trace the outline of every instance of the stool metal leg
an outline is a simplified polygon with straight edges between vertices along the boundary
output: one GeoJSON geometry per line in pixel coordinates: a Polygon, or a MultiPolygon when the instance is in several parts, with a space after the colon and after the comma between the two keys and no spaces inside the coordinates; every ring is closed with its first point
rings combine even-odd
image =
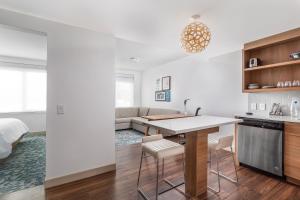
{"type": "Polygon", "coordinates": [[[238,178],[237,171],[236,167],[235,160],[232,148],[232,146],[230,146],[232,156],[234,168],[235,170],[236,180],[236,184],[238,182],[238,178]]]}
{"type": "MultiPolygon", "coordinates": [[[[164,193],[173,189],[177,189],[176,190],[184,195],[185,195],[185,193],[179,189],[177,187],[184,184],[184,182],[177,184],[176,185],[169,181],[170,180],[164,179],[164,158],[163,160],[162,169],[162,173],[163,181],[169,185],[171,186],[171,187],[163,191],[159,192],[159,166],[159,159],[156,159],[156,198],[154,199],[158,200],[158,197],[159,195],[164,193]]],[[[146,153],[142,152],[140,164],[138,178],[137,184],[138,192],[142,195],[144,199],[148,200],[150,199],[148,195],[139,187],[140,178],[141,174],[143,159],[144,158],[145,158],[144,154],[146,153]]],[[[183,161],[183,169],[184,167],[184,160],[183,161]]],[[[184,153],[182,156],[183,158],[184,159],[184,153]]]]}
{"type": "MultiPolygon", "coordinates": [[[[219,180],[219,177],[221,177],[233,183],[238,183],[238,178],[237,171],[235,163],[235,159],[233,153],[232,146],[230,146],[231,154],[234,166],[235,173],[236,179],[236,180],[233,179],[227,176],[226,176],[219,171],[219,167],[218,162],[219,159],[217,155],[217,171],[213,170],[211,170],[209,171],[217,175],[219,180]]],[[[218,185],[219,183],[219,188],[218,193],[220,190],[220,181],[218,180],[219,181],[218,185]]],[[[217,191],[211,188],[208,189],[210,189],[216,192],[217,192],[217,191]]]]}
{"type": "MultiPolygon", "coordinates": [[[[232,148],[231,147],[231,152],[233,160],[234,168],[235,170],[236,180],[233,179],[225,175],[220,172],[219,171],[219,176],[233,183],[238,183],[238,179],[237,172],[235,164],[234,156],[232,152],[232,148]]],[[[212,173],[217,174],[218,172],[214,170],[211,170],[212,173]]]]}
{"type": "Polygon", "coordinates": [[[140,177],[141,173],[142,163],[144,155],[144,152],[142,152],[140,162],[139,171],[138,175],[137,186],[139,186],[140,177]]]}
{"type": "Polygon", "coordinates": [[[157,170],[156,185],[156,200],[158,200],[158,191],[159,177],[159,159],[156,160],[157,170]]]}
{"type": "Polygon", "coordinates": [[[162,160],[162,180],[164,177],[164,157],[162,160]]]}
{"type": "Polygon", "coordinates": [[[216,159],[217,167],[217,171],[211,170],[211,172],[215,172],[216,176],[217,174],[218,182],[218,188],[217,190],[209,186],[208,185],[208,189],[212,190],[214,192],[219,193],[221,189],[220,184],[220,177],[219,162],[218,151],[216,151],[216,159]]]}
{"type": "Polygon", "coordinates": [[[212,163],[211,156],[211,150],[209,150],[209,168],[211,168],[211,161],[212,163]]]}

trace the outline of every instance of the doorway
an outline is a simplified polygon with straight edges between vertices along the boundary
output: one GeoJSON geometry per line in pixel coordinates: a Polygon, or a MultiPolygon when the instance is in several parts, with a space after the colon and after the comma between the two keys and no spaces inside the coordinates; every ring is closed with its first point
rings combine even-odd
{"type": "Polygon", "coordinates": [[[46,114],[47,74],[46,68],[47,60],[47,37],[45,33],[14,27],[4,25],[0,25],[0,127],[0,195],[10,193],[44,184],[45,176],[46,150],[46,114]]]}

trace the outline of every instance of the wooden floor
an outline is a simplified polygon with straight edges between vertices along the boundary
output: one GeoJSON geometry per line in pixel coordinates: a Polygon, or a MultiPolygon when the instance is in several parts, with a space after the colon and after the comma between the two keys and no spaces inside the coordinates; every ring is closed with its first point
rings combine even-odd
{"type": "MultiPolygon", "coordinates": [[[[124,146],[117,149],[117,172],[108,173],[48,190],[44,193],[43,188],[39,187],[11,194],[6,196],[0,197],[3,200],[21,200],[40,200],[44,199],[51,200],[136,200],[143,199],[137,192],[136,183],[141,149],[139,144],[124,146]]],[[[239,167],[238,171],[239,181],[238,186],[225,180],[221,180],[221,191],[218,195],[208,191],[206,195],[198,198],[201,199],[209,199],[214,200],[218,199],[235,200],[246,199],[257,200],[262,199],[266,200],[283,199],[300,200],[300,187],[288,184],[281,180],[275,179],[244,167],[239,167]]],[[[155,167],[153,158],[147,156],[144,163],[142,180],[141,181],[147,193],[152,197],[154,196],[155,176],[155,167]]],[[[166,171],[165,176],[178,183],[183,180],[182,161],[180,157],[172,159],[168,159],[165,165],[166,171]]],[[[234,169],[230,159],[231,157],[227,157],[221,164],[221,168],[225,174],[234,177],[234,169]]],[[[160,200],[167,199],[173,200],[176,199],[187,199],[174,189],[160,196],[160,200]]],[[[209,174],[209,184],[216,187],[216,178],[213,174],[209,174]]],[[[161,189],[167,188],[167,186],[162,184],[161,189]]],[[[183,185],[181,189],[185,189],[183,185]]],[[[216,166],[213,164],[213,168],[216,166]]]]}

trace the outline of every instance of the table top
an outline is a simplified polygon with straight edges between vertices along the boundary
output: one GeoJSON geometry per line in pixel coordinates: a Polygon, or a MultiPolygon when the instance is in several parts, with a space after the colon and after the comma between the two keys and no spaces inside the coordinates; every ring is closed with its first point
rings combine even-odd
{"type": "Polygon", "coordinates": [[[179,134],[191,132],[210,128],[217,127],[225,125],[237,123],[242,121],[241,119],[222,117],[206,115],[201,115],[203,116],[196,116],[184,118],[171,119],[154,121],[149,121],[145,119],[142,118],[138,119],[134,119],[141,122],[147,125],[160,129],[164,129],[169,131],[173,133],[174,134],[179,134]]]}
{"type": "Polygon", "coordinates": [[[148,119],[150,121],[160,120],[171,119],[182,118],[191,117],[191,115],[187,115],[180,113],[176,114],[170,114],[158,115],[142,116],[142,118],[148,119]]]}

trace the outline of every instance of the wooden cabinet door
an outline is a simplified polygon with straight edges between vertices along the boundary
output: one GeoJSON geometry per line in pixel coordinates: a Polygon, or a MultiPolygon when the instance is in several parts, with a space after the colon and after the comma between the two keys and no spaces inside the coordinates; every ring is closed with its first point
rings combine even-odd
{"type": "Polygon", "coordinates": [[[285,123],[285,128],[284,149],[284,174],[289,177],[299,180],[300,180],[300,124],[298,123],[285,123]]]}

